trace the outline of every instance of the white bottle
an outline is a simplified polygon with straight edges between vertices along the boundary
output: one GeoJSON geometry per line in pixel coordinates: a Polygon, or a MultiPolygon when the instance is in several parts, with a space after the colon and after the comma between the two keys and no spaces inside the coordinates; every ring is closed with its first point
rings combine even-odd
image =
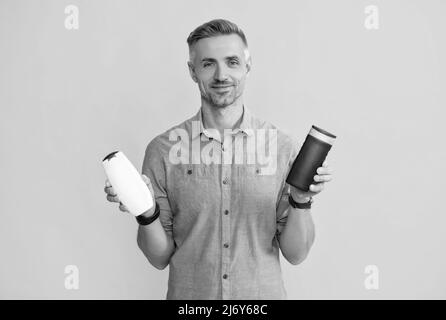
{"type": "Polygon", "coordinates": [[[121,202],[125,205],[130,213],[137,217],[153,207],[153,200],[151,192],[136,169],[123,153],[120,151],[116,151],[111,153],[104,158],[102,163],[109,181],[121,202]]]}

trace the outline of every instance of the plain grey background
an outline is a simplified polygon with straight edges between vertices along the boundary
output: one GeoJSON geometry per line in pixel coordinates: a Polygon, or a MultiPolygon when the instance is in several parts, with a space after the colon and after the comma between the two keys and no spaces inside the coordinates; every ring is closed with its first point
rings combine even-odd
{"type": "Polygon", "coordinates": [[[105,177],[101,163],[102,158],[111,151],[122,150],[140,171],[147,144],[153,137],[193,115],[200,107],[199,90],[188,75],[186,38],[195,27],[214,18],[226,18],[238,24],[247,36],[253,63],[245,94],[247,106],[259,117],[267,120],[299,139],[304,139],[312,123],[336,134],[338,138],[328,158],[335,179],[315,199],[313,213],[316,226],[316,240],[306,262],[294,267],[282,259],[285,285],[290,299],[394,299],[446,299],[445,212],[444,208],[445,174],[444,128],[445,110],[446,3],[440,0],[336,1],[208,1],[1,1],[0,5],[0,138],[1,148],[0,299],[21,299],[164,299],[167,289],[168,267],[161,272],[150,265],[136,245],[137,224],[132,216],[121,213],[116,205],[107,202],[103,190],[105,177]],[[79,290],[67,290],[64,285],[66,265],[76,265],[79,270],[79,290]],[[79,8],[79,30],[65,29],[65,7],[71,4],[79,8]],[[367,5],[376,5],[379,10],[379,30],[367,30],[364,25],[367,5]],[[379,267],[379,290],[367,290],[364,284],[368,264],[379,267]]]}

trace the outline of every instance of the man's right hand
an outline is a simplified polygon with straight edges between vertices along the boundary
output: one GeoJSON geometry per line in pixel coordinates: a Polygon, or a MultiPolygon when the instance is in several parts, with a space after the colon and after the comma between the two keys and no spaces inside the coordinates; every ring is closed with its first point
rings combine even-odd
{"type": "MultiPolygon", "coordinates": [[[[106,179],[105,183],[104,192],[107,194],[106,199],[110,202],[114,202],[119,203],[119,207],[120,211],[129,213],[129,212],[127,208],[124,204],[123,205],[119,199],[117,194],[114,190],[108,179],[106,179]]],[[[142,179],[146,184],[150,191],[152,195],[153,204],[154,204],[152,208],[142,214],[146,217],[148,217],[152,216],[155,210],[156,204],[154,196],[154,191],[150,180],[147,176],[143,175],[142,174],[142,179]]]]}

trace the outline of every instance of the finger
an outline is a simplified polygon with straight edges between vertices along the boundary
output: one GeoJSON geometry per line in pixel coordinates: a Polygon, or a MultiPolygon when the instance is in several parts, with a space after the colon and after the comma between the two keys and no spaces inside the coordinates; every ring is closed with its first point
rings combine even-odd
{"type": "Polygon", "coordinates": [[[117,196],[117,194],[114,190],[113,187],[105,187],[104,190],[108,195],[113,196],[117,196]]]}
{"type": "Polygon", "coordinates": [[[327,159],[326,161],[325,159],[322,165],[323,167],[327,167],[328,165],[327,159]]]}
{"type": "Polygon", "coordinates": [[[105,185],[104,190],[107,194],[109,192],[107,191],[109,187],[110,189],[111,185],[108,179],[105,181],[105,185]]]}
{"type": "Polygon", "coordinates": [[[107,195],[107,197],[106,197],[108,201],[113,202],[120,202],[119,198],[117,196],[107,195]]]}
{"type": "Polygon", "coordinates": [[[148,185],[151,185],[151,181],[146,175],[142,175],[142,178],[144,182],[148,185]]]}
{"type": "Polygon", "coordinates": [[[332,177],[330,174],[327,174],[323,175],[315,175],[314,177],[314,181],[319,183],[320,182],[326,182],[331,181],[332,177]]]}
{"type": "Polygon", "coordinates": [[[129,212],[126,206],[120,202],[120,203],[119,207],[120,211],[127,212],[129,212]]]}
{"type": "Polygon", "coordinates": [[[148,187],[150,191],[152,194],[153,196],[154,194],[154,190],[152,185],[151,182],[150,177],[149,179],[146,175],[142,175],[142,177],[144,181],[148,187]]]}
{"type": "Polygon", "coordinates": [[[320,167],[317,169],[317,173],[321,175],[328,174],[332,174],[332,170],[330,166],[329,168],[328,166],[326,167],[320,167]]]}
{"type": "Polygon", "coordinates": [[[324,183],[322,182],[323,183],[314,184],[310,185],[310,191],[317,193],[322,191],[324,188],[324,183]]]}

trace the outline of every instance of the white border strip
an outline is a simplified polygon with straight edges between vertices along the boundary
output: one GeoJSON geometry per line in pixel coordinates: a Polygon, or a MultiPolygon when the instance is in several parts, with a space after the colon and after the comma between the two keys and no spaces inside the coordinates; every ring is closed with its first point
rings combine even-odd
{"type": "Polygon", "coordinates": [[[335,138],[330,137],[325,135],[313,128],[312,127],[308,135],[310,135],[317,139],[327,143],[331,145],[333,145],[335,138]]]}

